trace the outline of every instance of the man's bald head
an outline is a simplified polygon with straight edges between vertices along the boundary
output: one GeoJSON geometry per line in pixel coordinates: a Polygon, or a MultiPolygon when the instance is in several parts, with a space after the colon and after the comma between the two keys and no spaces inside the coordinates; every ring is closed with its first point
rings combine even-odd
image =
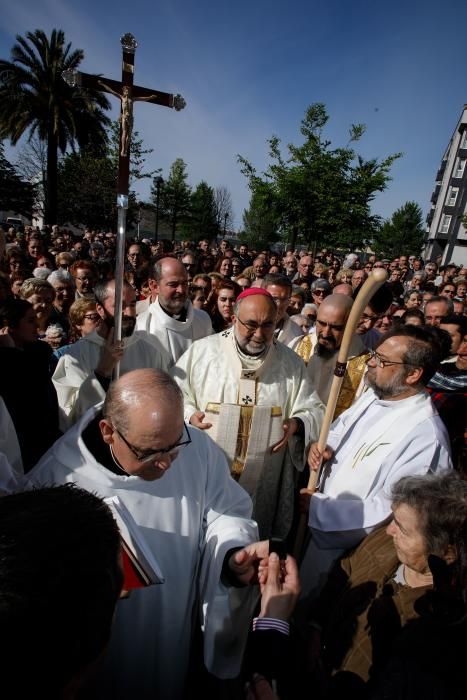
{"type": "Polygon", "coordinates": [[[180,314],[187,303],[188,299],[188,277],[187,272],[183,264],[175,258],[166,256],[162,258],[155,263],[153,267],[153,281],[150,280],[149,284],[151,291],[157,295],[160,306],[170,315],[176,315],[180,314]]]}
{"type": "Polygon", "coordinates": [[[111,384],[107,393],[103,408],[103,416],[117,428],[125,433],[129,430],[133,412],[143,408],[149,413],[161,413],[166,410],[170,411],[182,408],[183,402],[182,394],[177,384],[168,374],[161,370],[149,369],[139,369],[127,373],[111,384]]]}
{"type": "Polygon", "coordinates": [[[168,256],[158,259],[153,267],[153,277],[158,284],[162,278],[166,276],[187,276],[186,270],[184,266],[180,261],[173,257],[168,256]]]}
{"type": "Polygon", "coordinates": [[[318,310],[318,318],[320,318],[320,312],[323,311],[324,312],[329,309],[335,309],[345,317],[345,322],[347,319],[353,304],[353,300],[346,295],[333,293],[324,299],[318,310]]]}
{"type": "Polygon", "coordinates": [[[324,299],[318,310],[316,325],[317,339],[317,354],[324,357],[331,357],[340,347],[342,340],[346,322],[350,313],[353,303],[352,299],[342,294],[332,294],[324,299]]]}
{"type": "Polygon", "coordinates": [[[161,478],[170,467],[180,448],[190,442],[183,420],[183,402],[181,393],[173,379],[160,370],[144,369],[127,373],[109,387],[103,409],[103,418],[98,422],[103,442],[110,448],[110,454],[115,465],[129,476],[136,476],[149,481],[161,478]]]}
{"type": "Polygon", "coordinates": [[[353,298],[353,290],[352,285],[346,283],[342,283],[333,288],[333,295],[338,294],[344,295],[348,297],[353,298]]]}

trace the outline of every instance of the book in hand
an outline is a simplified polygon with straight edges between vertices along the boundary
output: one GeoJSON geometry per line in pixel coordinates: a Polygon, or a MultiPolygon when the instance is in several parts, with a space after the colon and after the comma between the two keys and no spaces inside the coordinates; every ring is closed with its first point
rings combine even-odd
{"type": "Polygon", "coordinates": [[[123,589],[127,591],[137,588],[141,588],[156,584],[164,584],[164,578],[158,563],[143,537],[132,515],[117,495],[104,500],[111,510],[119,528],[122,545],[122,557],[124,572],[124,578],[123,589]]]}

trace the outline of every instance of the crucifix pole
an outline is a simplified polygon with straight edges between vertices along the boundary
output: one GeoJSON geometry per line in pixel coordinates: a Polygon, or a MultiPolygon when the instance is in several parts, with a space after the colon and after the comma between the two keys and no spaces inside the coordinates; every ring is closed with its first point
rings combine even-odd
{"type": "MultiPolygon", "coordinates": [[[[128,33],[121,37],[123,55],[122,66],[122,78],[120,82],[96,75],[71,70],[62,72],[63,79],[73,88],[78,87],[106,92],[118,97],[121,103],[120,123],[119,158],[117,193],[117,235],[115,281],[114,332],[114,342],[121,342],[125,246],[126,230],[126,218],[128,207],[130,164],[130,149],[133,124],[133,102],[138,101],[143,101],[171,108],[179,111],[185,107],[185,101],[181,96],[153,90],[139,86],[134,86],[134,57],[137,46],[137,42],[132,34],[128,33]]],[[[118,378],[120,369],[118,363],[114,371],[114,379],[118,378]]]]}
{"type": "MultiPolygon", "coordinates": [[[[124,275],[125,248],[126,234],[126,218],[128,206],[130,159],[130,146],[132,122],[133,121],[131,95],[134,79],[134,59],[137,42],[131,34],[126,34],[121,38],[122,52],[122,90],[120,124],[119,159],[117,194],[117,233],[115,283],[114,330],[114,342],[121,342],[124,275]]],[[[118,379],[120,372],[120,363],[117,363],[114,372],[114,379],[118,379]]]]}

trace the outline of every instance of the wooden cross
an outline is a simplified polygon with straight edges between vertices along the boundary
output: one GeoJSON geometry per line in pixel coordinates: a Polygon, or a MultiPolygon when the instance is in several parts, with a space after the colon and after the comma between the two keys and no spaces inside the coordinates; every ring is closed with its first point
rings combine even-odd
{"type": "Polygon", "coordinates": [[[131,137],[133,126],[133,103],[137,101],[144,101],[175,109],[178,112],[186,106],[185,100],[180,96],[133,85],[134,75],[134,58],[137,42],[132,34],[128,33],[121,38],[123,55],[122,66],[122,78],[121,82],[96,75],[89,74],[79,71],[64,71],[62,77],[72,87],[81,87],[105,92],[116,96],[121,101],[120,128],[120,138],[118,184],[118,195],[127,197],[129,185],[129,169],[131,137]]]}
{"type": "MultiPolygon", "coordinates": [[[[121,103],[120,124],[120,140],[117,197],[118,229],[116,255],[115,288],[114,342],[121,342],[122,315],[117,311],[122,308],[126,226],[126,212],[128,208],[129,175],[130,169],[130,149],[133,124],[133,102],[138,101],[145,101],[174,109],[178,112],[185,107],[185,100],[180,96],[149,89],[134,85],[134,57],[137,46],[137,42],[131,33],[127,33],[121,39],[123,56],[122,63],[122,78],[120,82],[97,75],[93,75],[77,71],[64,71],[61,76],[72,87],[81,87],[109,93],[119,98],[121,103]]],[[[119,377],[119,364],[114,370],[114,379],[119,377]]]]}

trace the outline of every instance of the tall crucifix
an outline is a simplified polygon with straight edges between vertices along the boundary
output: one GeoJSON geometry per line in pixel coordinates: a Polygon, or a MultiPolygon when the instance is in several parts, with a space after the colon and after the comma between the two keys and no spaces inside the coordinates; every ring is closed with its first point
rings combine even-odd
{"type": "MultiPolygon", "coordinates": [[[[109,93],[119,98],[121,102],[119,156],[117,196],[118,227],[116,257],[115,282],[115,319],[114,338],[115,342],[121,342],[122,317],[118,310],[122,308],[126,223],[126,215],[128,207],[129,178],[130,166],[130,149],[133,124],[133,102],[138,101],[144,101],[175,109],[179,111],[185,107],[185,101],[181,96],[153,90],[134,85],[134,57],[137,46],[137,42],[131,33],[127,33],[121,39],[123,55],[122,70],[122,78],[120,82],[103,77],[72,70],[62,72],[62,78],[72,87],[82,87],[109,93]]],[[[118,364],[113,374],[116,379],[119,375],[118,364]]]]}

